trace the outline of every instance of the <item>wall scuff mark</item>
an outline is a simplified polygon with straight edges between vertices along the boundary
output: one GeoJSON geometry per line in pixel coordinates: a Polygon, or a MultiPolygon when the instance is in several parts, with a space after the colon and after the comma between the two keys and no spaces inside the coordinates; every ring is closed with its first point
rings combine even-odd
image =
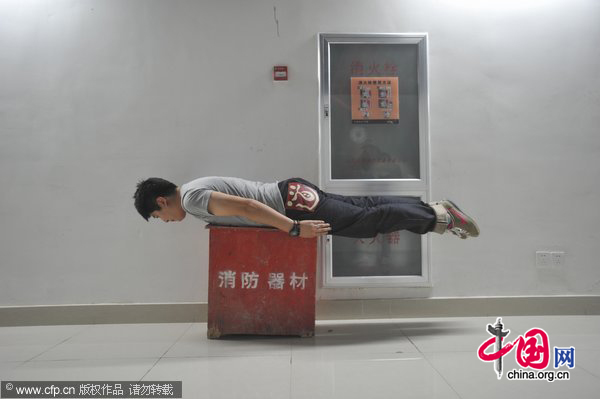
{"type": "Polygon", "coordinates": [[[273,7],[274,11],[274,19],[276,24],[277,32],[277,36],[280,37],[279,30],[279,22],[277,18],[276,10],[276,6],[273,7]]]}

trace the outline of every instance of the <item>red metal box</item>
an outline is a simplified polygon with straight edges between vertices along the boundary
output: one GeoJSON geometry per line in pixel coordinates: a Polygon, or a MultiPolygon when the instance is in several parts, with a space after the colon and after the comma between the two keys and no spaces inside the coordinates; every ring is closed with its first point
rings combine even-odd
{"type": "Polygon", "coordinates": [[[223,335],[236,334],[285,335],[313,336],[315,325],[315,285],[317,253],[317,238],[309,238],[291,237],[285,233],[271,228],[237,227],[207,225],[210,230],[209,260],[208,327],[207,334],[209,338],[218,338],[223,335]]]}

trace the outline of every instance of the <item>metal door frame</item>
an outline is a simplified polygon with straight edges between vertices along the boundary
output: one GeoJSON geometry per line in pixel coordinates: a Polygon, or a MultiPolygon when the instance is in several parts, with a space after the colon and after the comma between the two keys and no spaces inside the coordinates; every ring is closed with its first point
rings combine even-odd
{"type": "MultiPolygon", "coordinates": [[[[428,33],[389,34],[339,33],[320,33],[316,36],[318,40],[319,92],[318,106],[319,118],[319,185],[323,190],[348,195],[356,194],[358,183],[361,191],[377,195],[412,195],[421,197],[424,202],[429,201],[430,187],[429,102],[428,79],[428,33]],[[330,72],[329,55],[330,45],[339,43],[350,44],[418,44],[418,75],[419,133],[420,170],[419,179],[331,179],[331,130],[329,114],[330,110],[329,92],[330,72]]],[[[430,258],[431,260],[430,234],[424,234],[421,239],[422,276],[379,276],[333,277],[332,262],[332,239],[328,237],[322,241],[320,261],[323,266],[322,283],[324,288],[345,287],[432,287],[430,258]]]]}

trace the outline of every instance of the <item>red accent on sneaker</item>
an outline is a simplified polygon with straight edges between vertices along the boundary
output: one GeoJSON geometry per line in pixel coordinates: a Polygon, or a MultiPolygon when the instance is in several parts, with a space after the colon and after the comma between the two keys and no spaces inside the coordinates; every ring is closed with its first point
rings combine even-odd
{"type": "Polygon", "coordinates": [[[463,224],[467,224],[467,222],[466,220],[461,213],[452,208],[450,208],[449,211],[454,215],[460,219],[463,224]]]}

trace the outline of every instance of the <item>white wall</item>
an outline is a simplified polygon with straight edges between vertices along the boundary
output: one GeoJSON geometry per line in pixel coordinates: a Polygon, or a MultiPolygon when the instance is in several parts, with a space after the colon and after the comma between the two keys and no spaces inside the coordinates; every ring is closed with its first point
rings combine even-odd
{"type": "Polygon", "coordinates": [[[317,32],[428,32],[430,41],[430,98],[433,198],[452,197],[477,218],[483,233],[479,239],[464,242],[449,236],[433,237],[433,288],[429,290],[386,290],[381,296],[422,296],[443,297],[563,294],[600,295],[599,237],[600,103],[600,2],[592,0],[530,0],[478,1],[474,0],[270,1],[44,1],[0,0],[0,305],[207,301],[207,235],[203,223],[188,216],[182,223],[146,223],[134,210],[132,198],[137,180],[156,175],[181,183],[205,175],[227,175],[266,181],[296,176],[318,180],[317,71],[317,32]],[[537,249],[559,249],[567,252],[567,266],[559,271],[536,270],[534,255],[537,249]],[[280,85],[271,82],[272,65],[288,64],[291,81],[280,85]],[[278,36],[272,7],[277,6],[278,36]]]}

